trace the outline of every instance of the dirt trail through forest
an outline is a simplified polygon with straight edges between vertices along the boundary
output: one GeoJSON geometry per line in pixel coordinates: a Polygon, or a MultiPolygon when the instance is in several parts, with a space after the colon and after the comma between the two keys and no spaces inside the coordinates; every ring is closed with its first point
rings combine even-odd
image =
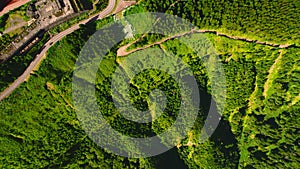
{"type": "Polygon", "coordinates": [[[212,33],[217,35],[218,36],[222,36],[230,39],[239,40],[243,41],[248,42],[259,44],[266,45],[273,47],[277,47],[282,49],[285,48],[292,46],[291,44],[278,44],[267,42],[263,42],[256,40],[249,39],[241,37],[226,35],[228,34],[221,33],[214,30],[196,30],[194,29],[190,31],[176,35],[170,37],[164,38],[152,44],[141,47],[128,51],[127,49],[133,44],[137,42],[144,37],[145,37],[145,33],[143,36],[136,40],[130,43],[119,48],[117,52],[117,56],[125,56],[137,51],[145,49],[151,47],[155,45],[158,45],[168,40],[183,36],[190,34],[197,33],[212,33]]]}

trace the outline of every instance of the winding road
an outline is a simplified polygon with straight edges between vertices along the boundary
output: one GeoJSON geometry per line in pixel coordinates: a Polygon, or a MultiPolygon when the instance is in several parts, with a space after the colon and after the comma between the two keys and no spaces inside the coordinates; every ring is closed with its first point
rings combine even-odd
{"type": "MultiPolygon", "coordinates": [[[[285,49],[295,45],[293,44],[279,44],[268,42],[264,42],[256,40],[246,38],[235,36],[228,35],[224,33],[221,33],[215,30],[200,30],[192,29],[191,31],[183,33],[169,37],[165,38],[151,44],[128,51],[127,49],[133,44],[144,38],[146,34],[145,34],[136,40],[124,46],[120,47],[117,51],[117,56],[125,56],[140,50],[143,50],[147,48],[151,47],[155,45],[158,45],[168,40],[172,39],[186,35],[196,33],[212,33],[218,36],[222,36],[227,38],[230,39],[238,40],[247,42],[265,45],[273,47],[277,47],[281,49],[285,49]]],[[[298,48],[299,47],[295,46],[296,47],[298,48]]]]}
{"type": "MultiPolygon", "coordinates": [[[[80,22],[66,30],[54,36],[42,47],[42,51],[38,54],[25,71],[25,72],[0,94],[0,101],[7,97],[9,95],[22,83],[29,77],[31,72],[39,65],[45,56],[50,47],[55,43],[59,41],[67,35],[71,33],[80,28],[80,24],[85,24],[92,21],[101,19],[105,17],[114,12],[119,12],[125,8],[134,4],[134,1],[129,1],[119,0],[116,6],[116,0],[109,0],[108,6],[104,10],[97,14],[93,15],[89,18],[80,22]]],[[[223,36],[232,39],[238,40],[271,46],[273,47],[277,47],[282,49],[291,47],[294,44],[275,44],[268,42],[262,42],[257,40],[249,39],[241,37],[232,36],[219,32],[215,30],[196,30],[194,29],[188,32],[170,37],[149,45],[129,51],[127,51],[127,48],[134,43],[140,39],[138,39],[135,41],[120,48],[117,52],[117,56],[124,56],[137,51],[153,46],[153,45],[162,43],[165,41],[173,38],[182,36],[186,34],[195,33],[212,33],[218,36],[223,36]]]]}
{"type": "MultiPolygon", "coordinates": [[[[1,101],[8,96],[18,87],[29,77],[31,72],[33,71],[35,67],[39,65],[39,64],[43,59],[50,47],[54,44],[59,41],[66,36],[79,29],[81,24],[85,24],[91,21],[96,20],[102,19],[112,13],[116,5],[116,0],[109,0],[108,6],[102,11],[100,13],[93,15],[87,19],[80,22],[66,30],[61,32],[58,34],[54,36],[42,47],[42,51],[38,54],[37,54],[35,58],[30,64],[22,75],[17,78],[11,85],[2,92],[0,94],[0,101],[1,101]]],[[[124,7],[123,6],[123,2],[122,0],[118,3],[117,7],[120,6],[124,7]]]]}

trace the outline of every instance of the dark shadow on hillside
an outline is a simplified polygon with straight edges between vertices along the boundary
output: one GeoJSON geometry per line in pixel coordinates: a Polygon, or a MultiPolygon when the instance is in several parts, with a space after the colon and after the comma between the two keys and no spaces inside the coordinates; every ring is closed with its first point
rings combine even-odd
{"type": "Polygon", "coordinates": [[[159,158],[158,163],[157,161],[156,168],[159,169],[185,169],[189,168],[187,167],[182,159],[180,159],[179,155],[176,148],[172,148],[172,149],[154,158],[159,158]]]}
{"type": "MultiPolygon", "coordinates": [[[[239,154],[238,143],[234,135],[231,130],[230,123],[222,118],[221,119],[216,129],[213,133],[209,140],[214,142],[214,146],[216,150],[222,152],[221,158],[222,156],[224,159],[218,162],[222,161],[222,163],[218,165],[225,167],[237,168],[239,159],[239,154]]],[[[213,100],[211,95],[204,90],[201,90],[201,94],[200,96],[201,100],[200,104],[202,109],[203,110],[205,119],[207,118],[209,110],[212,109],[216,111],[216,102],[213,100]]],[[[219,118],[219,114],[215,114],[212,118],[216,117],[214,118],[219,118]]],[[[217,119],[209,119],[212,120],[219,120],[217,119]]],[[[219,154],[218,157],[220,157],[219,154]]]]}

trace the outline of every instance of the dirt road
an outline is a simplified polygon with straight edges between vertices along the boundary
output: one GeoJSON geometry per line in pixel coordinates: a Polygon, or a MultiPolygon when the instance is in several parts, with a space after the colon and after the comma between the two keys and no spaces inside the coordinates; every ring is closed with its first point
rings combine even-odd
{"type": "Polygon", "coordinates": [[[253,42],[259,44],[275,47],[277,47],[281,49],[288,48],[294,44],[276,44],[268,42],[262,42],[257,40],[249,39],[241,37],[233,36],[218,32],[214,30],[196,30],[194,29],[188,32],[176,35],[166,38],[160,40],[149,45],[147,45],[143,47],[141,47],[128,51],[127,50],[130,46],[138,41],[144,37],[145,37],[145,33],[143,36],[136,40],[128,44],[121,47],[117,50],[117,56],[125,56],[140,50],[143,50],[147,48],[151,47],[155,45],[158,45],[168,40],[183,36],[188,34],[199,33],[212,33],[218,36],[222,36],[230,39],[239,40],[247,42],[253,42]]]}

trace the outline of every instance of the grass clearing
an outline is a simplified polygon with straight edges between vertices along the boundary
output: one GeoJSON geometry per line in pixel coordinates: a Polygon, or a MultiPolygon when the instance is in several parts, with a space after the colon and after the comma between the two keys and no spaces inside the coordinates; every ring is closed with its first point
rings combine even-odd
{"type": "Polygon", "coordinates": [[[10,14],[5,23],[4,29],[4,33],[8,33],[10,36],[11,37],[17,34],[19,34],[23,31],[25,26],[27,26],[27,20],[25,16],[23,15],[26,15],[25,12],[21,11],[17,11],[17,12],[10,14]]]}
{"type": "Polygon", "coordinates": [[[276,74],[279,72],[280,66],[282,63],[281,59],[283,54],[284,54],[283,50],[281,50],[279,51],[279,55],[276,59],[274,63],[271,67],[269,71],[268,70],[269,74],[267,77],[267,80],[264,86],[264,90],[263,95],[266,99],[267,97],[267,96],[272,94],[270,89],[272,86],[272,82],[273,84],[274,79],[276,79],[276,74]]]}

